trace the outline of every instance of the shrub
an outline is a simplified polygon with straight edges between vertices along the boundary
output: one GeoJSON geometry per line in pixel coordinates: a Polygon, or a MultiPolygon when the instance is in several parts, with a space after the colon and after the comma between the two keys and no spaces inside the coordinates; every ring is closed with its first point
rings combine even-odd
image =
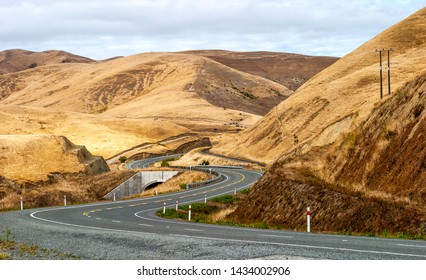
{"type": "Polygon", "coordinates": [[[127,157],[125,156],[120,156],[119,159],[120,163],[125,163],[127,161],[127,157]]]}

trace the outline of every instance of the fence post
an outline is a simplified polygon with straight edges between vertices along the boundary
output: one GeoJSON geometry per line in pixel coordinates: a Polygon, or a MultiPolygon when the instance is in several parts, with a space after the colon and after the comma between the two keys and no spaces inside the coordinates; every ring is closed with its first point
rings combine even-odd
{"type": "Polygon", "coordinates": [[[307,231],[309,234],[310,230],[310,207],[307,207],[307,231]]]}

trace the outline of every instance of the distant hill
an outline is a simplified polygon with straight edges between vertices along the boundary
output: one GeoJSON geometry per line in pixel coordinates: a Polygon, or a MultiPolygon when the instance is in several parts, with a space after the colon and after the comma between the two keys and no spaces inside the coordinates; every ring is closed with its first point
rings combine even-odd
{"type": "Polygon", "coordinates": [[[1,92],[0,97],[0,104],[34,106],[52,109],[58,109],[91,114],[100,114],[123,118],[150,118],[167,119],[183,124],[198,122],[207,123],[211,122],[210,126],[220,126],[233,122],[248,125],[255,122],[251,120],[247,124],[246,119],[252,119],[263,114],[290,95],[292,91],[281,85],[272,81],[235,70],[203,57],[185,54],[146,53],[93,64],[85,63],[48,65],[24,71],[2,75],[0,79],[1,92]]]}
{"type": "Polygon", "coordinates": [[[209,58],[222,64],[238,70],[244,72],[262,77],[279,83],[287,87],[292,90],[295,90],[312,77],[338,60],[338,57],[312,56],[298,54],[275,52],[265,52],[261,51],[253,52],[238,52],[222,50],[196,50],[192,51],[187,51],[184,53],[195,54],[209,58]]]}
{"type": "Polygon", "coordinates": [[[16,49],[11,50],[0,51],[0,75],[3,74],[17,72],[31,68],[35,68],[40,66],[64,63],[85,63],[96,62],[89,58],[84,57],[76,55],[63,51],[56,50],[52,50],[40,52],[35,52],[24,50],[16,49]]]}

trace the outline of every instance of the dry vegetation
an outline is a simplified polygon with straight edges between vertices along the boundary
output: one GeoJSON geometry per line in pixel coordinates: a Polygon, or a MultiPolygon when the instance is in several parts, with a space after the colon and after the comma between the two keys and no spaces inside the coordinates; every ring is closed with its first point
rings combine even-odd
{"type": "Polygon", "coordinates": [[[385,235],[385,233],[394,235],[403,234],[413,236],[420,236],[426,225],[425,215],[415,207],[409,203],[390,201],[373,197],[368,197],[359,192],[349,190],[343,188],[337,189],[324,184],[320,185],[317,181],[315,186],[285,180],[280,171],[273,169],[257,183],[248,197],[241,202],[239,207],[226,218],[238,223],[253,224],[263,222],[269,227],[274,228],[306,231],[306,208],[311,206],[311,230],[318,232],[332,232],[337,233],[385,235]]]}
{"type": "MultiPolygon", "coordinates": [[[[379,60],[378,53],[374,53],[374,49],[391,48],[397,49],[391,52],[392,82],[392,88],[393,94],[408,81],[411,81],[423,72],[426,66],[426,32],[426,9],[425,7],[405,20],[391,27],[336,62],[318,74],[306,83],[287,99],[269,112],[257,125],[243,132],[239,138],[235,141],[230,137],[223,139],[220,145],[215,147],[213,151],[218,153],[258,160],[268,163],[272,163],[284,155],[292,155],[296,149],[303,154],[318,146],[326,146],[334,142],[341,140],[341,136],[348,133],[367,119],[375,107],[385,102],[387,97],[380,101],[379,92],[379,60]],[[298,143],[294,144],[297,136],[298,143]]],[[[384,82],[386,93],[386,86],[385,73],[384,82]]]]}
{"type": "Polygon", "coordinates": [[[35,68],[40,66],[57,64],[64,63],[90,63],[94,62],[94,60],[69,53],[63,51],[59,51],[53,50],[41,52],[35,52],[23,50],[8,50],[0,52],[0,75],[3,74],[17,72],[25,70],[31,68],[35,68]]]}
{"type": "Polygon", "coordinates": [[[319,72],[334,63],[339,58],[333,57],[316,57],[297,54],[269,52],[236,52],[221,50],[205,50],[201,51],[187,51],[187,53],[200,55],[211,59],[229,67],[274,81],[283,85],[294,91],[312,77],[319,72]]]}
{"type": "Polygon", "coordinates": [[[101,157],[95,157],[90,154],[84,146],[77,146],[72,143],[65,137],[44,135],[0,135],[0,149],[1,153],[0,158],[0,176],[19,182],[32,181],[46,181],[51,173],[78,173],[95,174],[109,171],[107,164],[101,157]]]}
{"type": "Polygon", "coordinates": [[[23,197],[25,207],[29,208],[53,206],[63,205],[64,195],[67,195],[67,204],[77,204],[97,201],[101,200],[103,196],[121,183],[134,175],[137,171],[115,171],[96,175],[78,174],[57,174],[51,177],[49,181],[33,182],[28,182],[24,183],[14,181],[0,177],[0,210],[17,209],[20,207],[20,197],[23,197]]]}

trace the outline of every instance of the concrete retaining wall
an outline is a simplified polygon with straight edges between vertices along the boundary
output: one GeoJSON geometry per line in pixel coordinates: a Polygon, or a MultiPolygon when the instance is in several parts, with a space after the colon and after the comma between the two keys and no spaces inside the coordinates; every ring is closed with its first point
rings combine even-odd
{"type": "Polygon", "coordinates": [[[126,197],[144,192],[145,188],[150,185],[154,183],[160,182],[164,182],[176,175],[180,171],[141,171],[136,174],[121,184],[109,193],[103,197],[106,199],[113,200],[115,195],[115,199],[119,199],[125,197],[126,197]]]}

